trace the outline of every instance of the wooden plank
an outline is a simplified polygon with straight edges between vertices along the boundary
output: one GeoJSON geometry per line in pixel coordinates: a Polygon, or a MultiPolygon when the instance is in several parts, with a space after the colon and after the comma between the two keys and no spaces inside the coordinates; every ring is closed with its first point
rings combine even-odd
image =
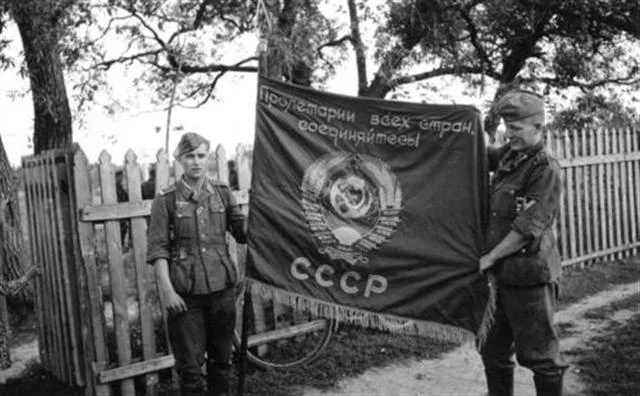
{"type": "MultiPolygon", "coordinates": [[[[168,155],[164,149],[160,149],[156,154],[156,193],[158,193],[168,186],[170,182],[169,174],[170,170],[168,155]]],[[[172,346],[169,337],[167,312],[163,294],[162,294],[156,281],[155,283],[161,308],[164,331],[164,340],[169,354],[172,354],[172,346]]],[[[171,372],[172,382],[174,385],[178,383],[178,376],[176,370],[172,368],[171,372]]]]}
{"type": "MultiPolygon", "coordinates": [[[[600,229],[598,225],[600,224],[598,205],[597,201],[598,197],[597,182],[597,167],[593,164],[589,166],[590,173],[589,174],[589,184],[591,188],[590,197],[590,209],[588,215],[591,219],[590,223],[593,227],[588,231],[592,236],[592,244],[590,247],[590,252],[597,251],[599,248],[600,229]]],[[[596,137],[594,128],[589,128],[589,155],[596,155],[596,137]]]]}
{"type": "MultiPolygon", "coordinates": [[[[577,237],[577,255],[580,256],[584,254],[584,218],[583,214],[584,202],[584,190],[582,184],[584,171],[583,166],[577,166],[575,169],[575,200],[574,202],[575,206],[577,237]]],[[[574,134],[573,145],[575,146],[575,150],[581,155],[584,153],[579,151],[582,147],[582,141],[584,140],[583,131],[574,130],[574,134]]]]}
{"type": "Polygon", "coordinates": [[[56,293],[59,287],[56,283],[56,259],[53,245],[49,237],[53,231],[48,218],[52,210],[47,186],[50,172],[45,156],[41,155],[37,172],[39,195],[39,209],[38,211],[40,216],[38,229],[41,233],[40,238],[43,248],[43,257],[45,268],[45,275],[48,286],[48,294],[47,299],[50,303],[50,306],[48,322],[51,326],[51,336],[54,347],[48,352],[54,356],[51,363],[52,373],[61,381],[65,382],[64,369],[65,363],[63,341],[63,330],[61,327],[61,311],[56,293]]]}
{"type": "MultiPolygon", "coordinates": [[[[569,254],[568,239],[569,241],[568,232],[569,234],[567,223],[567,206],[566,202],[567,198],[566,175],[567,172],[565,168],[563,178],[563,192],[560,198],[560,212],[559,216],[560,230],[560,239],[561,257],[568,258],[569,254]]],[[[558,158],[564,158],[564,151],[565,142],[559,130],[556,135],[557,149],[557,154],[558,158]]]]}
{"type": "Polygon", "coordinates": [[[108,370],[98,372],[97,375],[98,381],[103,384],[128,379],[137,376],[155,372],[175,366],[175,359],[173,355],[168,355],[162,357],[146,360],[142,362],[134,363],[108,370]]]}
{"type": "MultiPolygon", "coordinates": [[[[566,192],[568,204],[567,205],[567,213],[568,217],[567,224],[567,228],[569,240],[569,257],[573,258],[577,256],[577,250],[576,246],[577,240],[575,221],[576,220],[575,211],[575,200],[573,167],[566,168],[566,192]]],[[[567,131],[563,131],[564,137],[564,142],[565,156],[568,157],[571,155],[571,143],[567,131]]]]}
{"type": "Polygon", "coordinates": [[[323,330],[325,326],[329,325],[326,319],[320,319],[311,321],[291,326],[283,327],[278,329],[248,336],[248,347],[250,348],[258,346],[263,346],[268,343],[287,339],[299,336],[304,334],[323,330]]]}
{"type": "MultiPolygon", "coordinates": [[[[615,246],[622,246],[622,229],[621,225],[622,221],[621,214],[621,199],[620,192],[621,188],[620,169],[620,163],[612,163],[613,177],[613,208],[615,232],[615,246]]],[[[612,139],[611,144],[613,153],[618,153],[619,148],[618,144],[619,140],[619,128],[612,129],[612,139]]],[[[618,252],[615,256],[618,260],[623,257],[622,252],[618,252]]]]}
{"type": "MultiPolygon", "coordinates": [[[[615,248],[614,213],[613,205],[614,207],[613,196],[613,179],[612,181],[613,173],[613,168],[612,163],[605,163],[605,179],[607,195],[607,210],[608,248],[615,248]]],[[[611,140],[610,138],[611,130],[605,130],[604,139],[604,144],[605,154],[611,153],[611,140]]],[[[613,259],[616,257],[612,256],[608,259],[613,259]]]]}
{"type": "Polygon", "coordinates": [[[36,208],[34,198],[34,185],[32,160],[24,157],[22,162],[24,190],[25,192],[26,216],[28,226],[25,230],[29,231],[29,244],[31,251],[32,264],[37,266],[41,275],[34,278],[35,290],[35,309],[38,319],[38,337],[39,354],[41,361],[45,367],[50,367],[49,357],[46,352],[50,342],[46,330],[45,313],[46,307],[44,303],[44,288],[43,277],[44,271],[42,258],[38,248],[36,235],[37,229],[35,218],[36,208]]]}
{"type": "Polygon", "coordinates": [[[60,313],[63,332],[63,336],[65,359],[64,363],[65,373],[67,379],[66,384],[73,384],[74,378],[73,338],[72,334],[74,330],[72,323],[73,314],[69,307],[69,301],[70,297],[66,284],[68,276],[66,268],[64,236],[61,232],[61,224],[62,219],[60,207],[61,203],[60,192],[57,175],[58,173],[58,165],[57,152],[51,151],[46,154],[49,165],[50,172],[49,176],[50,178],[48,183],[50,196],[52,201],[52,210],[50,214],[52,232],[50,236],[53,240],[53,244],[56,255],[56,273],[55,275],[58,288],[56,292],[60,301],[60,313]]]}
{"type": "MultiPolygon", "coordinates": [[[[109,386],[97,384],[93,374],[94,363],[105,366],[108,364],[108,354],[102,317],[103,310],[101,293],[98,280],[97,267],[97,262],[93,243],[95,235],[93,225],[89,223],[77,222],[79,248],[78,271],[80,282],[82,316],[83,320],[82,331],[84,339],[88,395],[109,396],[111,391],[109,386]]],[[[79,148],[74,154],[73,169],[74,189],[77,208],[92,203],[92,190],[88,160],[84,152],[79,148]]]]}
{"type": "MultiPolygon", "coordinates": [[[[585,157],[573,158],[561,158],[558,160],[562,168],[599,164],[606,164],[622,162],[633,162],[640,159],[640,152],[627,152],[625,153],[611,153],[594,155],[590,155],[585,157]]],[[[604,129],[602,133],[606,133],[604,129]]]]}
{"type": "MultiPolygon", "coordinates": [[[[604,250],[609,248],[608,239],[606,203],[606,193],[607,189],[605,188],[606,184],[606,166],[603,162],[597,165],[598,169],[598,189],[600,220],[600,234],[601,240],[599,250],[604,250]]],[[[605,130],[599,128],[598,133],[598,153],[600,154],[604,153],[604,138],[605,130]]]]}
{"type": "Polygon", "coordinates": [[[247,151],[244,145],[238,145],[237,152],[236,163],[238,174],[238,178],[239,190],[246,191],[250,190],[251,182],[251,162],[252,164],[251,156],[252,152],[247,151]]]}
{"type": "Polygon", "coordinates": [[[69,213],[69,200],[68,192],[63,191],[61,187],[63,182],[68,186],[70,181],[67,177],[67,153],[52,153],[51,162],[53,173],[53,181],[52,185],[55,196],[55,213],[57,229],[55,230],[60,254],[60,271],[59,276],[63,287],[60,291],[64,297],[64,312],[67,319],[67,328],[69,361],[66,363],[70,371],[70,384],[78,386],[85,386],[84,379],[80,370],[81,363],[80,354],[80,342],[78,338],[78,313],[75,306],[76,296],[74,292],[76,283],[72,289],[71,280],[76,280],[76,275],[70,268],[73,264],[68,250],[72,247],[67,238],[70,230],[69,213]],[[65,159],[63,163],[58,163],[55,157],[61,157],[65,159]]]}
{"type": "MultiPolygon", "coordinates": [[[[137,294],[139,306],[143,356],[144,360],[150,360],[156,356],[156,343],[153,320],[153,315],[155,298],[153,294],[149,292],[148,285],[154,285],[154,280],[152,269],[146,263],[146,251],[147,243],[145,219],[141,217],[131,218],[131,225],[132,245],[136,277],[137,294]]],[[[142,201],[141,186],[141,170],[134,152],[129,150],[125,157],[125,166],[127,178],[127,183],[130,201],[142,201]]],[[[146,376],[145,387],[147,395],[156,393],[159,380],[158,373],[153,373],[146,376]]]]}
{"type": "MultiPolygon", "coordinates": [[[[582,194],[584,222],[584,239],[583,252],[589,253],[593,251],[592,242],[593,234],[591,230],[592,212],[592,197],[589,192],[591,167],[590,165],[582,166],[582,181],[581,179],[582,194]]],[[[588,146],[588,142],[590,138],[589,130],[583,128],[582,133],[582,156],[590,155],[588,146]]]]}
{"type": "Polygon", "coordinates": [[[626,245],[618,246],[602,250],[589,254],[583,256],[570,259],[562,261],[562,266],[564,267],[573,265],[603,257],[610,257],[620,252],[630,250],[636,249],[640,246],[640,242],[636,242],[626,245]]]}
{"type": "MultiPolygon", "coordinates": [[[[633,240],[634,242],[639,240],[640,231],[638,229],[640,226],[640,160],[636,160],[632,162],[632,177],[630,181],[631,183],[632,199],[632,203],[631,207],[633,208],[632,221],[634,225],[633,228],[633,240]]],[[[638,152],[638,139],[640,134],[640,130],[632,130],[630,136],[630,151],[635,153],[638,152]]],[[[638,249],[634,247],[633,253],[638,254],[638,249]]]]}
{"type": "Polygon", "coordinates": [[[129,202],[123,202],[110,204],[96,205],[87,205],[81,209],[81,221],[92,222],[104,221],[145,217],[150,215],[153,199],[148,200],[144,200],[129,202]]]}
{"type": "MultiPolygon", "coordinates": [[[[621,184],[620,195],[620,202],[621,206],[620,210],[621,214],[621,232],[622,230],[621,241],[624,246],[630,243],[630,236],[631,232],[629,226],[629,216],[630,212],[629,203],[629,195],[628,186],[629,180],[628,176],[629,164],[626,162],[619,164],[620,170],[620,180],[621,184]]],[[[618,152],[629,152],[628,148],[626,145],[626,129],[620,127],[618,138],[618,152]]],[[[622,252],[623,257],[629,257],[631,252],[629,251],[622,252]]]]}
{"type": "Polygon", "coordinates": [[[214,177],[218,180],[228,185],[229,183],[229,176],[228,161],[227,157],[226,152],[223,146],[219,144],[215,150],[215,156],[217,173],[214,177]]]}
{"type": "Polygon", "coordinates": [[[57,336],[61,339],[63,356],[62,361],[62,365],[63,382],[69,384],[73,382],[70,331],[69,320],[69,313],[66,308],[66,298],[62,273],[64,265],[62,261],[62,255],[57,224],[58,220],[57,215],[59,203],[56,188],[54,184],[56,169],[54,153],[51,150],[43,154],[47,169],[47,174],[48,178],[45,183],[45,187],[49,202],[49,207],[47,219],[48,231],[48,236],[53,247],[53,256],[49,257],[54,265],[53,277],[55,282],[55,287],[54,291],[57,298],[57,314],[60,325],[60,332],[57,336]]]}
{"type": "MultiPolygon", "coordinates": [[[[112,303],[114,314],[114,326],[116,342],[116,347],[119,365],[127,365],[131,362],[132,356],[130,334],[127,311],[127,296],[126,281],[123,262],[120,233],[120,225],[118,221],[106,221],[105,226],[105,232],[111,290],[112,303]]],[[[100,168],[99,170],[102,200],[103,204],[111,204],[117,202],[114,172],[111,162],[111,156],[103,150],[99,158],[100,168]]],[[[134,380],[126,379],[121,382],[121,391],[123,396],[135,396],[134,380]]]]}
{"type": "MultiPolygon", "coordinates": [[[[266,313],[264,307],[263,298],[258,294],[252,294],[251,299],[252,309],[254,317],[254,327],[255,333],[261,333],[265,332],[267,328],[266,323],[266,313]]],[[[264,355],[268,349],[266,345],[262,345],[258,347],[258,355],[264,355]]]]}

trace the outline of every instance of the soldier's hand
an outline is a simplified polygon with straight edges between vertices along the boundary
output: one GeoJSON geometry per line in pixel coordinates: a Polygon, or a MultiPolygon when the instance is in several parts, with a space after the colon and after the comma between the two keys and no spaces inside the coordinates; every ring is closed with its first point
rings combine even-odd
{"type": "Polygon", "coordinates": [[[176,314],[181,313],[186,311],[187,309],[186,305],[182,297],[173,290],[165,291],[165,300],[166,308],[170,314],[176,314]]]}
{"type": "Polygon", "coordinates": [[[495,260],[488,254],[483,256],[482,256],[479,261],[479,271],[481,275],[483,275],[491,268],[495,265],[495,260]]]}

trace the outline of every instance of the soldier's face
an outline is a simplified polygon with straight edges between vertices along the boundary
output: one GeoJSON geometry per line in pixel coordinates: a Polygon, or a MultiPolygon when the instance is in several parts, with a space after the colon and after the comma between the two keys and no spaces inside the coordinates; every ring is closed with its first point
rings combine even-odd
{"type": "Polygon", "coordinates": [[[504,136],[511,149],[515,151],[525,150],[537,144],[542,141],[542,126],[528,122],[520,121],[514,121],[506,123],[506,131],[504,136]]]}
{"type": "Polygon", "coordinates": [[[207,145],[203,143],[195,150],[183,154],[178,158],[184,170],[184,177],[195,180],[201,179],[205,174],[205,167],[208,154],[208,149],[207,145]]]}

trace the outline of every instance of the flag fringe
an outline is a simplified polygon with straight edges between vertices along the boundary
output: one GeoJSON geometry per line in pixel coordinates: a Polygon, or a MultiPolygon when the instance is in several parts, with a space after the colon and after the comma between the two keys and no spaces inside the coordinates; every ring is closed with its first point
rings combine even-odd
{"type": "MultiPolygon", "coordinates": [[[[297,310],[309,312],[313,315],[333,319],[338,321],[391,332],[423,336],[443,342],[452,342],[458,344],[463,344],[475,341],[477,336],[471,331],[463,328],[430,321],[419,320],[388,314],[383,314],[346,306],[291,292],[252,279],[248,279],[251,294],[261,296],[265,299],[272,299],[277,302],[292,307],[297,310]]],[[[485,311],[485,318],[488,316],[485,311]]]]}

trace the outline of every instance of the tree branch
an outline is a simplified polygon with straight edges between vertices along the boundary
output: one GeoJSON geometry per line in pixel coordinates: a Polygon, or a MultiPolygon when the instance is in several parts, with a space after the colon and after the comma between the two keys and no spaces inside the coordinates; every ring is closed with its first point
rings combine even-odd
{"type": "Polygon", "coordinates": [[[498,73],[485,70],[483,67],[466,65],[467,66],[451,66],[434,69],[426,72],[410,75],[398,77],[390,80],[389,85],[393,87],[405,84],[442,76],[449,75],[478,74],[484,74],[499,81],[500,76],[498,73]]]}
{"type": "Polygon", "coordinates": [[[356,61],[358,81],[358,92],[359,94],[365,91],[367,87],[366,56],[364,50],[364,45],[361,38],[357,10],[355,0],[348,0],[348,5],[350,18],[351,36],[351,40],[356,56],[356,61]]]}
{"type": "Polygon", "coordinates": [[[93,67],[101,67],[105,69],[109,69],[113,64],[118,63],[124,63],[136,60],[142,58],[155,55],[156,56],[164,51],[161,49],[155,49],[157,50],[148,51],[128,56],[121,56],[121,57],[105,61],[94,64],[93,67]]]}

